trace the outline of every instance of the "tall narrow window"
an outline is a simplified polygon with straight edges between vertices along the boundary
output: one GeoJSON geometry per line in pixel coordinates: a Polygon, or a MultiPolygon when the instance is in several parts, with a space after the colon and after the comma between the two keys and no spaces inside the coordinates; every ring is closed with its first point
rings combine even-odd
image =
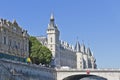
{"type": "Polygon", "coordinates": [[[11,38],[8,43],[9,46],[11,46],[12,40],[11,42],[11,38]]]}
{"type": "Polygon", "coordinates": [[[18,49],[17,48],[17,45],[15,40],[14,42],[14,48],[18,49]]]}
{"type": "Polygon", "coordinates": [[[4,34],[6,34],[6,29],[3,29],[4,34]]]}
{"type": "Polygon", "coordinates": [[[51,48],[52,51],[52,45],[50,46],[51,48]]]}
{"type": "Polygon", "coordinates": [[[4,40],[4,44],[6,44],[6,38],[5,36],[3,42],[4,40]]]}
{"type": "Polygon", "coordinates": [[[27,51],[27,43],[25,46],[25,51],[27,51]]]}
{"type": "Polygon", "coordinates": [[[20,42],[18,42],[18,47],[20,50],[20,42]]]}
{"type": "Polygon", "coordinates": [[[51,44],[53,40],[52,41],[52,36],[51,39],[51,44]]]}

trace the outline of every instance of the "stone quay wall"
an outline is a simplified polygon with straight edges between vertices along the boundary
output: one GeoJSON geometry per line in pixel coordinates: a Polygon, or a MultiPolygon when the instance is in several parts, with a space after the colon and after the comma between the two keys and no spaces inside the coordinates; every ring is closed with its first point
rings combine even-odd
{"type": "Polygon", "coordinates": [[[2,77],[0,77],[0,80],[4,80],[3,79],[6,80],[5,77],[6,79],[6,76],[10,78],[8,79],[7,80],[56,80],[56,72],[55,70],[51,68],[47,68],[39,65],[30,64],[13,61],[7,60],[3,59],[5,60],[1,59],[3,60],[0,60],[0,72],[1,70],[3,74],[0,74],[2,77]]]}

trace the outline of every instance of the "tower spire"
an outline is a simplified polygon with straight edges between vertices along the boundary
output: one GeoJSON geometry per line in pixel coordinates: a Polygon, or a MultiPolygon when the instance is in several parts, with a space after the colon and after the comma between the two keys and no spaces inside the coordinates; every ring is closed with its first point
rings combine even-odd
{"type": "Polygon", "coordinates": [[[54,14],[52,12],[51,15],[50,20],[54,20],[54,14]]]}
{"type": "Polygon", "coordinates": [[[78,40],[78,35],[77,37],[77,41],[75,46],[75,50],[78,52],[80,52],[80,44],[78,40]]]}
{"type": "Polygon", "coordinates": [[[92,55],[90,48],[87,48],[87,53],[89,56],[93,56],[92,55]]]}
{"type": "Polygon", "coordinates": [[[81,52],[85,53],[85,48],[84,41],[82,39],[81,51],[81,52]]]}
{"type": "Polygon", "coordinates": [[[54,28],[55,26],[54,20],[54,16],[52,12],[51,14],[50,19],[50,27],[54,28]]]}

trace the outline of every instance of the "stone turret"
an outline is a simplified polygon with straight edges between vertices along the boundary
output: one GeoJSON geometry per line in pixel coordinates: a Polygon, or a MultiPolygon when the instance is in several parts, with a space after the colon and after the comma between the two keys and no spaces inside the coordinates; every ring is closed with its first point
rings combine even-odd
{"type": "Polygon", "coordinates": [[[85,53],[85,45],[83,43],[81,46],[81,52],[84,53],[85,53]]]}
{"type": "Polygon", "coordinates": [[[82,54],[80,48],[80,44],[77,40],[75,47],[76,54],[77,58],[76,56],[77,60],[76,58],[77,63],[76,66],[77,64],[77,69],[83,69],[83,63],[84,65],[83,60],[83,52],[82,54]]]}
{"type": "Polygon", "coordinates": [[[14,20],[13,23],[15,26],[18,26],[18,24],[16,20],[14,20]]]}
{"type": "Polygon", "coordinates": [[[96,69],[97,68],[96,61],[95,57],[94,56],[92,52],[91,61],[91,65],[93,69],[96,69]]]}
{"type": "Polygon", "coordinates": [[[75,47],[75,51],[77,52],[81,52],[80,47],[80,45],[78,41],[77,40],[75,47]]]}
{"type": "Polygon", "coordinates": [[[87,48],[87,52],[88,56],[92,56],[92,54],[90,48],[87,48]]]}

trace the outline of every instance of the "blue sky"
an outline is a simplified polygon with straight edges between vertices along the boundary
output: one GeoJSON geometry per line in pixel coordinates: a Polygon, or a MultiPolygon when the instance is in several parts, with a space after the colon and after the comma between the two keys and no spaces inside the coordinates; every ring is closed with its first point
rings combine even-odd
{"type": "Polygon", "coordinates": [[[57,24],[60,31],[60,39],[61,39],[68,42],[69,43],[74,45],[77,39],[77,36],[81,44],[83,40],[86,47],[90,47],[94,54],[96,58],[98,66],[98,68],[120,68],[120,62],[119,64],[120,58],[120,0],[0,0],[0,18],[8,19],[8,20],[12,21],[16,19],[19,25],[23,28],[27,30],[28,30],[29,34],[35,36],[42,36],[46,35],[45,31],[46,31],[50,16],[51,13],[54,13],[55,19],[56,24],[57,24]]]}

